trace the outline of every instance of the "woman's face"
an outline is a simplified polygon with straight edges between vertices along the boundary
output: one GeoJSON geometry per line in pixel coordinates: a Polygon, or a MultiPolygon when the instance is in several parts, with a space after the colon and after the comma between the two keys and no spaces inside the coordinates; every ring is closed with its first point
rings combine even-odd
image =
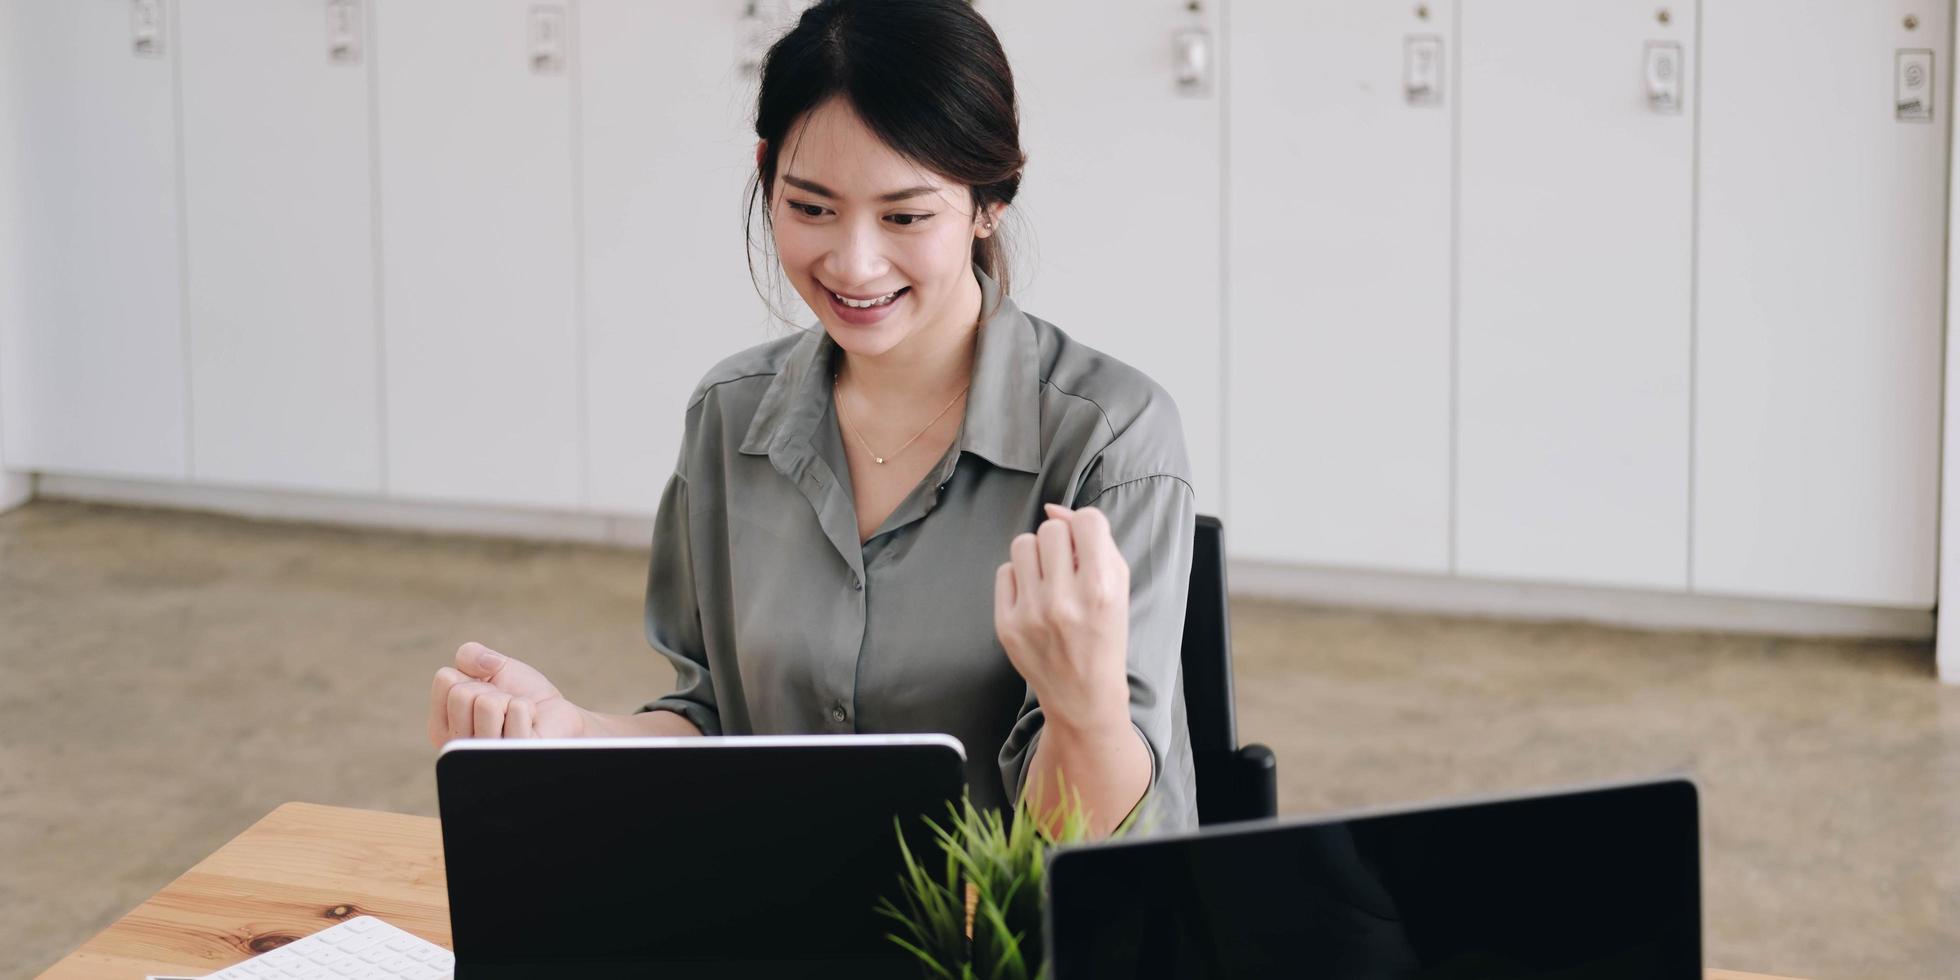
{"type": "Polygon", "coordinates": [[[973,240],[992,233],[972,212],[970,189],[908,162],[875,136],[843,99],[832,99],[811,110],[788,134],[778,156],[771,215],[778,254],[788,278],[839,347],[855,355],[875,358],[923,332],[966,328],[977,286],[970,269],[973,240]]]}

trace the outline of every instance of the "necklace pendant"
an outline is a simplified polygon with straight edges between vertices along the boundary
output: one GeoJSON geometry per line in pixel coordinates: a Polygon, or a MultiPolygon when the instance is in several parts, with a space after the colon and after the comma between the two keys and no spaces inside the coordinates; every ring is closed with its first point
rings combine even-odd
{"type": "Polygon", "coordinates": [[[878,457],[874,456],[875,462],[879,464],[883,464],[887,461],[882,457],[878,457]]]}

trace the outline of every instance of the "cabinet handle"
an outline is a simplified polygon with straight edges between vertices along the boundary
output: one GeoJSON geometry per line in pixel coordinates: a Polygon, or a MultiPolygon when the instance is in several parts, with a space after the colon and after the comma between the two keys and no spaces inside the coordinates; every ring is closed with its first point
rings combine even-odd
{"type": "Polygon", "coordinates": [[[1212,45],[1210,31],[1201,27],[1182,29],[1174,35],[1174,49],[1176,57],[1176,83],[1180,92],[1187,95],[1204,96],[1209,94],[1212,68],[1212,45]]]}

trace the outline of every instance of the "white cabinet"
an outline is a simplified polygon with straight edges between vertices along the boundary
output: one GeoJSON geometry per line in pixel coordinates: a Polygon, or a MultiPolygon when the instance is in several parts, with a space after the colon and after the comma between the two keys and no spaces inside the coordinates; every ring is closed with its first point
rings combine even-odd
{"type": "Polygon", "coordinates": [[[1187,28],[1208,30],[1215,73],[1219,27],[1214,3],[1193,14],[1182,2],[1122,0],[981,0],[975,6],[997,30],[1013,69],[1021,105],[1023,150],[1030,157],[1013,218],[1005,226],[1017,278],[1011,289],[1021,309],[1054,323],[1071,336],[1141,370],[1166,387],[1178,403],[1194,469],[1198,507],[1216,513],[1225,499],[1222,477],[1223,402],[1220,294],[1221,99],[1215,77],[1207,92],[1188,94],[1177,85],[1174,38],[1187,28]]]}
{"type": "Polygon", "coordinates": [[[12,125],[0,142],[12,196],[16,295],[0,320],[0,392],[9,466],[28,469],[176,480],[187,477],[187,412],[174,75],[179,52],[171,18],[157,24],[157,53],[136,53],[129,0],[10,0],[0,4],[0,95],[14,102],[12,125]]]}
{"type": "Polygon", "coordinates": [[[1647,0],[1463,0],[1458,9],[1461,42],[1460,99],[1456,561],[1462,575],[1683,590],[1688,570],[1691,270],[1694,99],[1694,3],[1668,4],[1667,23],[1647,0]],[[1649,102],[1647,60],[1672,51],[1667,69],[1683,96],[1672,109],[1649,102]]]}
{"type": "Polygon", "coordinates": [[[736,69],[740,5],[704,0],[652,4],[636,0],[583,0],[579,20],[583,240],[585,263],[585,402],[590,445],[590,506],[608,513],[651,515],[678,455],[686,401],[701,376],[721,358],[779,335],[749,278],[744,255],[742,208],[754,160],[753,83],[736,69]]]}
{"type": "MultiPolygon", "coordinates": [[[[1941,0],[1855,2],[1440,0],[1425,4],[1271,0],[979,0],[1014,65],[1029,168],[1007,230],[1021,306],[1162,381],[1181,405],[1202,509],[1229,519],[1235,556],[1287,563],[1924,609],[1935,601],[1953,6],[1941,0]],[[1196,85],[1179,84],[1181,38],[1210,56],[1196,85]]],[[[741,250],[754,82],[739,72],[745,4],[718,0],[363,0],[353,63],[332,57],[326,0],[165,0],[154,51],[135,51],[131,0],[0,0],[0,464],[16,469],[647,516],[676,456],[685,400],[703,371],[726,354],[781,334],[752,288],[741,250]]],[[[763,17],[792,17],[802,0],[763,0],[763,17]]]]}
{"type": "Polygon", "coordinates": [[[1697,357],[1693,583],[1696,591],[1928,608],[1934,601],[1938,497],[1947,140],[1949,127],[1950,4],[1921,0],[1791,5],[1773,0],[1710,0],[1704,11],[1697,357]],[[1932,122],[1897,119],[1899,51],[1931,49],[1933,72],[1922,80],[1933,101],[1932,122]]]}
{"type": "Polygon", "coordinates": [[[581,350],[577,321],[575,163],[570,5],[529,0],[388,0],[374,4],[379,155],[386,488],[395,496],[573,510],[582,504],[581,350]]]}
{"type": "Polygon", "coordinates": [[[1229,13],[1226,252],[1229,503],[1234,554],[1245,558],[1442,573],[1448,571],[1450,490],[1451,270],[1452,3],[1394,5],[1368,0],[1304,3],[1287,0],[1235,0],[1229,13]]]}
{"type": "Polygon", "coordinates": [[[365,38],[348,60],[329,59],[325,3],[253,0],[178,0],[182,42],[184,174],[194,477],[200,481],[370,494],[382,490],[368,68],[365,38]]]}

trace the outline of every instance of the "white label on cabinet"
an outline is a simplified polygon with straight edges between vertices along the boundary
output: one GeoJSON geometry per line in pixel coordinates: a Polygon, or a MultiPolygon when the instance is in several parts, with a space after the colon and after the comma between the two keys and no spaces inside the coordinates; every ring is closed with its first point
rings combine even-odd
{"type": "Polygon", "coordinates": [[[531,69],[536,74],[557,74],[563,70],[565,58],[564,8],[557,6],[538,6],[531,9],[529,32],[531,69]]]}
{"type": "Polygon", "coordinates": [[[133,50],[138,56],[161,57],[164,51],[162,0],[132,0],[132,40],[133,50]]]}
{"type": "Polygon", "coordinates": [[[1443,48],[1441,38],[1433,35],[1412,35],[1405,39],[1405,95],[1410,106],[1435,106],[1441,104],[1443,88],[1442,69],[1443,48]]]}
{"type": "Polygon", "coordinates": [[[361,61],[361,37],[362,33],[361,0],[328,0],[326,7],[328,39],[328,57],[331,65],[358,65],[361,61]]]}
{"type": "Polygon", "coordinates": [[[1896,55],[1895,90],[1895,116],[1900,121],[1929,122],[1933,119],[1933,95],[1934,51],[1926,49],[1900,49],[1896,55]]]}
{"type": "Polygon", "coordinates": [[[1676,114],[1682,110],[1682,49],[1678,42],[1649,41],[1645,48],[1644,71],[1648,103],[1651,110],[1657,113],[1676,114]]]}

